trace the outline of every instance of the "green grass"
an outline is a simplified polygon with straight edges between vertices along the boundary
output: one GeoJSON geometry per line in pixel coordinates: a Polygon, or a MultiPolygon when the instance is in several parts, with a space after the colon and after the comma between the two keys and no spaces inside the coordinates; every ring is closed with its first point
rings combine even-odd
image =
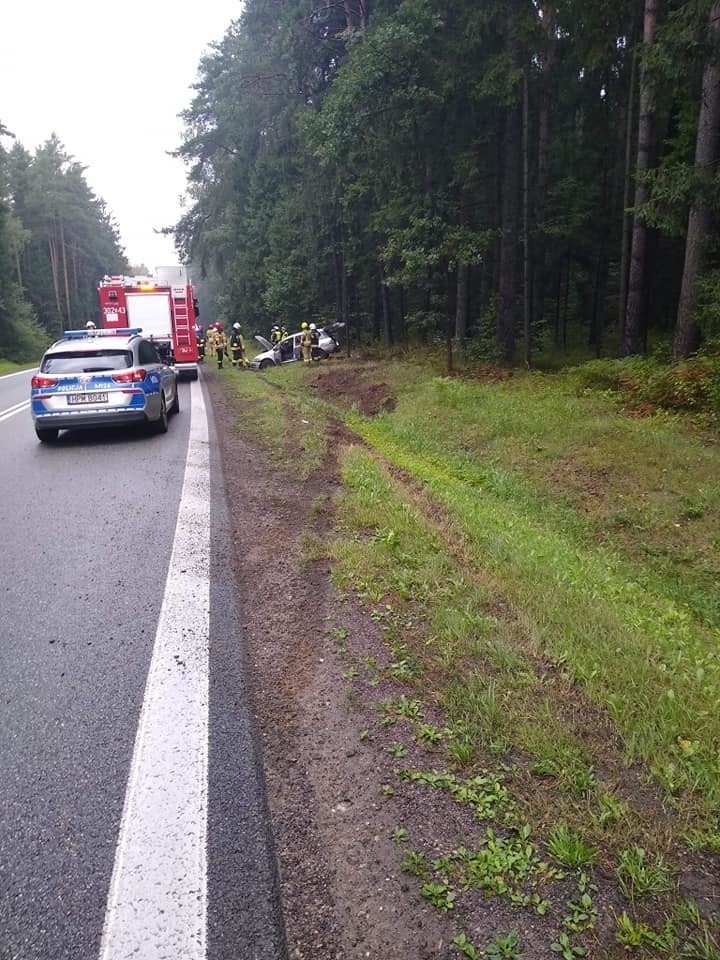
{"type": "Polygon", "coordinates": [[[31,364],[24,363],[24,364],[15,363],[10,361],[0,359],[0,376],[17,372],[24,370],[32,370],[37,367],[37,363],[31,364]]]}
{"type": "Polygon", "coordinates": [[[317,471],[326,457],[328,447],[326,414],[321,405],[288,387],[299,380],[303,372],[298,365],[267,370],[260,373],[230,369],[222,371],[223,381],[242,403],[242,415],[238,425],[240,431],[249,431],[262,445],[275,462],[293,470],[301,480],[307,479],[317,471]]]}
{"type": "Polygon", "coordinates": [[[447,514],[456,534],[461,534],[474,565],[496,577],[505,595],[526,613],[539,650],[562,664],[575,679],[583,682],[591,698],[608,709],[624,735],[629,756],[644,759],[670,791],[691,790],[700,792],[716,810],[720,809],[720,716],[714,706],[720,698],[720,662],[716,656],[716,633],[692,616],[692,612],[660,591],[652,592],[639,572],[634,580],[629,564],[607,548],[580,542],[552,513],[544,518],[524,486],[510,474],[499,474],[467,461],[460,470],[455,460],[429,453],[419,454],[398,433],[389,416],[366,420],[355,417],[352,424],[368,443],[419,481],[447,514]]]}

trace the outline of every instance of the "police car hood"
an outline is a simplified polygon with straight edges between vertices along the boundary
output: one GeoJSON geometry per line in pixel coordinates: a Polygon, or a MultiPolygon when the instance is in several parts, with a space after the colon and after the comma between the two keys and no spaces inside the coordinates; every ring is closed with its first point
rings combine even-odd
{"type": "Polygon", "coordinates": [[[273,348],[271,343],[267,339],[260,335],[256,335],[255,338],[266,350],[272,350],[273,348]]]}

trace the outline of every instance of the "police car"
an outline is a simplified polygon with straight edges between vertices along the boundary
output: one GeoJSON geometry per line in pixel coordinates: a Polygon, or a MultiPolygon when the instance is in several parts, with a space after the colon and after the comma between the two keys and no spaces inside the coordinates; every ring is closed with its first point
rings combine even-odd
{"type": "Polygon", "coordinates": [[[140,328],[94,329],[68,331],[45,351],[38,372],[31,380],[31,410],[36,433],[41,442],[56,441],[60,429],[82,429],[140,423],[148,424],[153,431],[164,433],[168,428],[168,414],[180,411],[176,373],[171,365],[163,361],[152,340],[142,337],[140,328]]]}

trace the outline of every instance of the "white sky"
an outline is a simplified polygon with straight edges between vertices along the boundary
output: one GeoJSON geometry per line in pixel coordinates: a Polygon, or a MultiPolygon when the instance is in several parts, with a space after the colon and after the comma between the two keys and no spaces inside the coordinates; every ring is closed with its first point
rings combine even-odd
{"type": "Polygon", "coordinates": [[[152,230],[175,224],[181,213],[180,198],[185,186],[184,165],[164,152],[178,147],[182,125],[176,114],[189,105],[200,58],[212,41],[220,40],[231,21],[241,14],[241,0],[187,0],[120,0],[116,3],[100,0],[19,0],[3,3],[0,18],[0,121],[32,152],[55,131],[70,155],[87,167],[85,176],[94,191],[105,199],[118,224],[126,254],[132,264],[145,263],[149,268],[178,262],[171,238],[154,234],[152,230]]]}

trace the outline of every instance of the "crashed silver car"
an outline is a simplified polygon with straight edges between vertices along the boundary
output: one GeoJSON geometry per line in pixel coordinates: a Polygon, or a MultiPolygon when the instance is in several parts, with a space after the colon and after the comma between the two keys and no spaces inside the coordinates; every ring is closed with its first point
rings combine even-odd
{"type": "MultiPolygon", "coordinates": [[[[273,346],[264,336],[256,335],[255,339],[264,347],[264,351],[255,356],[251,361],[251,368],[260,370],[302,359],[301,342],[301,332],[296,332],[288,335],[273,346]]],[[[339,343],[333,334],[341,324],[335,324],[331,327],[317,329],[318,341],[312,348],[312,359],[317,360],[325,359],[339,350],[339,343]]]]}

